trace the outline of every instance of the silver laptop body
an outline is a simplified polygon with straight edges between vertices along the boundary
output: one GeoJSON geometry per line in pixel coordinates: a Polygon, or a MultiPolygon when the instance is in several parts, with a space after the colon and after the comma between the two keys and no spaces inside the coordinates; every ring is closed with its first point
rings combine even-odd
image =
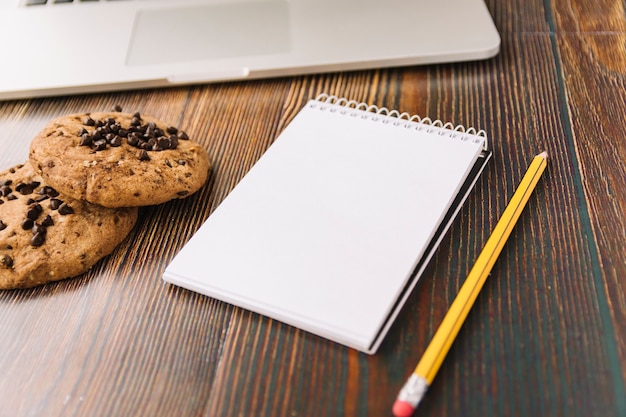
{"type": "Polygon", "coordinates": [[[327,72],[486,59],[499,53],[500,38],[483,0],[173,0],[72,0],[0,0],[0,100],[9,99],[249,79],[327,72]]]}

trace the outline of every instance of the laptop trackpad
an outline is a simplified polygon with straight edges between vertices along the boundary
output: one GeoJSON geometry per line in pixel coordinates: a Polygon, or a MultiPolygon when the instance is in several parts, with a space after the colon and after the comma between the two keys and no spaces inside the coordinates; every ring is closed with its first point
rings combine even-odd
{"type": "Polygon", "coordinates": [[[127,57],[127,65],[146,65],[239,57],[289,52],[290,45],[290,32],[288,5],[283,1],[255,2],[231,3],[186,7],[140,10],[137,15],[127,57]]]}

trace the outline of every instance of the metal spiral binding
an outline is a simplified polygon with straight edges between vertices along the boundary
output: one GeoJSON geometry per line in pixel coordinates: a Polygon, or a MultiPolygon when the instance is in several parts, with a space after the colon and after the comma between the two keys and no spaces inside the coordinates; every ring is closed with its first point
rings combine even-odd
{"type": "MultiPolygon", "coordinates": [[[[390,110],[385,107],[380,107],[335,96],[326,94],[322,94],[316,97],[315,102],[319,102],[319,107],[322,111],[327,109],[331,112],[337,112],[364,119],[369,119],[375,122],[379,121],[385,124],[391,124],[395,126],[407,128],[413,128],[417,130],[425,130],[429,133],[435,133],[441,136],[446,136],[466,141],[471,140],[478,144],[483,137],[483,148],[488,151],[488,139],[485,130],[477,130],[473,127],[467,128],[461,125],[455,125],[449,122],[444,123],[440,120],[433,120],[427,117],[423,118],[417,115],[411,115],[405,112],[401,113],[396,110],[390,110]],[[332,105],[327,108],[325,104],[332,105]]],[[[317,107],[317,103],[312,103],[311,106],[317,107]]]]}

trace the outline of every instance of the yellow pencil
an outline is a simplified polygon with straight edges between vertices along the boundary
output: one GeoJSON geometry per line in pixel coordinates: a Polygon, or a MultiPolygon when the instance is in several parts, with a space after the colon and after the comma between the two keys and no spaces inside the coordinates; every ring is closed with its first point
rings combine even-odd
{"type": "Polygon", "coordinates": [[[442,363],[500,253],[528,200],[547,165],[547,153],[543,152],[534,158],[480,254],[435,334],[414,371],[401,390],[393,406],[393,414],[397,417],[407,417],[411,416],[435,377],[442,363]]]}

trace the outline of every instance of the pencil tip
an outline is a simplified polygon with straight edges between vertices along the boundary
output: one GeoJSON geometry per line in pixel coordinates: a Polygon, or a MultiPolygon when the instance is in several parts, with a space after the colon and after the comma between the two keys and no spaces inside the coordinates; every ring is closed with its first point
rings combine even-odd
{"type": "Polygon", "coordinates": [[[547,151],[543,151],[543,152],[539,154],[539,156],[545,158],[543,159],[547,159],[548,156],[547,151]]]}

